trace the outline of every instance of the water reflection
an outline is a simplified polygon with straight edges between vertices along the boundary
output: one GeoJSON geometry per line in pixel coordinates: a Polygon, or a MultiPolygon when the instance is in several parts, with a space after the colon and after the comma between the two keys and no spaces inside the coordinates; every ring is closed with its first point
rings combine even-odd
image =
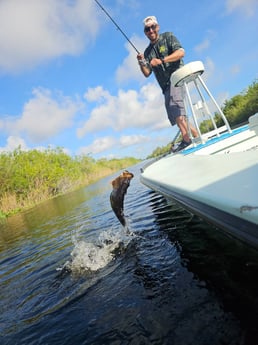
{"type": "Polygon", "coordinates": [[[45,228],[49,230],[49,235],[53,229],[54,218],[58,217],[59,218],[73,212],[76,207],[80,206],[86,215],[89,211],[89,207],[86,202],[91,198],[93,193],[90,189],[82,188],[82,189],[51,199],[36,206],[30,209],[1,220],[0,225],[0,250],[5,246],[20,240],[23,239],[27,239],[31,236],[42,236],[46,234],[42,229],[42,224],[45,224],[45,228]],[[41,231],[35,230],[39,227],[41,231]],[[51,222],[53,226],[50,226],[51,222]]]}
{"type": "Polygon", "coordinates": [[[205,287],[214,292],[222,302],[225,310],[234,313],[241,322],[242,327],[246,333],[245,344],[253,344],[252,339],[258,339],[258,330],[257,326],[258,314],[258,251],[239,241],[223,233],[217,228],[205,222],[198,217],[187,213],[182,208],[172,201],[169,201],[162,197],[160,199],[154,194],[151,199],[154,201],[153,212],[161,230],[166,233],[171,242],[178,246],[183,265],[185,265],[189,271],[193,272],[194,276],[203,283],[205,287]]]}

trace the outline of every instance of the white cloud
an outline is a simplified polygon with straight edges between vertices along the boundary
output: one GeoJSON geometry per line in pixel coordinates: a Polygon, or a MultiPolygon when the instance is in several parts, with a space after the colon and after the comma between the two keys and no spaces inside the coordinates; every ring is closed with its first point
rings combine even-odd
{"type": "Polygon", "coordinates": [[[211,44],[212,46],[212,42],[216,37],[217,35],[215,31],[213,30],[208,30],[206,33],[206,37],[204,38],[202,42],[195,46],[194,50],[199,54],[203,54],[203,52],[210,48],[211,44]]]}
{"type": "Polygon", "coordinates": [[[149,137],[147,137],[143,135],[123,135],[125,136],[121,136],[119,141],[121,145],[121,146],[125,147],[134,145],[149,141],[149,137]]]}
{"type": "Polygon", "coordinates": [[[104,137],[103,137],[95,139],[92,144],[84,147],[81,147],[78,151],[79,154],[83,154],[87,155],[90,154],[94,155],[107,150],[111,148],[116,145],[117,141],[114,137],[108,136],[104,137]]]}
{"type": "Polygon", "coordinates": [[[98,86],[94,88],[89,88],[87,92],[85,93],[84,97],[87,101],[92,102],[96,101],[99,102],[107,100],[110,96],[109,92],[103,89],[103,86],[98,86]]]}
{"type": "Polygon", "coordinates": [[[210,57],[206,57],[204,64],[204,67],[205,71],[203,75],[203,79],[206,80],[212,80],[212,79],[214,76],[216,71],[216,67],[214,62],[210,57]]]}
{"type": "MultiPolygon", "coordinates": [[[[127,42],[125,46],[129,54],[118,68],[116,72],[116,79],[118,83],[123,83],[129,80],[137,80],[141,82],[145,80],[145,78],[140,70],[136,56],[137,56],[137,53],[135,49],[127,42]]],[[[135,36],[130,39],[130,40],[139,52],[143,52],[149,43],[147,41],[136,36],[135,36]]]]}
{"type": "Polygon", "coordinates": [[[231,13],[236,10],[238,10],[248,16],[252,16],[254,15],[258,5],[257,0],[227,0],[226,3],[226,7],[228,12],[231,13]]]}
{"type": "Polygon", "coordinates": [[[7,138],[7,142],[5,147],[0,147],[0,152],[10,152],[18,148],[19,146],[22,150],[26,150],[28,149],[26,144],[24,140],[25,139],[23,139],[19,137],[14,136],[10,136],[7,138]]]}
{"type": "Polygon", "coordinates": [[[85,96],[88,101],[93,100],[97,103],[95,108],[92,111],[89,118],[82,127],[78,129],[77,133],[80,138],[89,133],[102,131],[108,128],[112,128],[116,131],[120,131],[124,129],[133,128],[142,128],[146,129],[157,128],[163,128],[169,126],[165,110],[163,96],[159,87],[157,84],[150,83],[145,85],[137,92],[134,90],[123,91],[125,90],[119,90],[117,96],[113,96],[107,91],[99,87],[95,89],[89,89],[85,96]]]}
{"type": "MultiPolygon", "coordinates": [[[[43,152],[48,149],[51,148],[55,149],[55,146],[53,145],[48,145],[47,147],[43,146],[37,146],[32,148],[28,147],[24,139],[18,136],[9,136],[7,138],[5,147],[0,147],[0,152],[12,152],[16,149],[20,148],[23,151],[28,151],[32,149],[35,150],[43,152]]],[[[71,155],[71,151],[70,150],[66,148],[62,148],[62,151],[67,154],[70,155],[71,155]]]]}
{"type": "Polygon", "coordinates": [[[5,72],[14,72],[22,70],[26,68],[30,68],[46,60],[65,54],[75,55],[80,53],[86,44],[88,44],[94,37],[98,28],[96,17],[96,13],[93,1],[76,0],[72,1],[66,0],[62,1],[56,0],[0,0],[0,21],[1,25],[0,36],[0,71],[5,72]]]}
{"type": "MultiPolygon", "coordinates": [[[[98,154],[107,150],[114,148],[117,150],[127,147],[130,147],[134,145],[138,145],[142,143],[146,144],[146,143],[150,141],[150,138],[143,135],[138,135],[135,134],[131,135],[123,135],[119,138],[116,138],[111,136],[107,136],[95,139],[92,144],[88,145],[89,146],[82,147],[78,150],[78,154],[84,154],[89,155],[89,154],[93,155],[98,154]]],[[[115,156],[114,154],[113,157],[115,156]]]]}
{"type": "Polygon", "coordinates": [[[21,117],[17,118],[6,118],[2,124],[2,129],[9,134],[17,136],[24,134],[33,142],[37,143],[50,138],[61,132],[62,130],[71,126],[74,117],[77,111],[81,109],[82,105],[79,101],[72,101],[71,99],[60,94],[53,95],[49,90],[37,88],[33,92],[34,97],[25,104],[21,117]]]}
{"type": "Polygon", "coordinates": [[[210,40],[206,38],[207,39],[205,39],[194,48],[197,53],[201,53],[206,50],[210,47],[210,40]]]}

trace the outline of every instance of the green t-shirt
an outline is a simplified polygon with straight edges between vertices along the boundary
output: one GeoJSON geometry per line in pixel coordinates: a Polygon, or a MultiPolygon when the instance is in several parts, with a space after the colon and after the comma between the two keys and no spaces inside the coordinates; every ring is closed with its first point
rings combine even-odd
{"type": "Polygon", "coordinates": [[[154,44],[150,43],[144,52],[144,56],[148,63],[150,68],[154,73],[157,80],[163,92],[170,86],[170,80],[171,74],[184,64],[182,59],[175,62],[163,64],[153,68],[149,65],[150,61],[154,58],[163,58],[169,55],[178,49],[183,48],[177,38],[170,32],[166,32],[159,35],[159,40],[154,44]]]}

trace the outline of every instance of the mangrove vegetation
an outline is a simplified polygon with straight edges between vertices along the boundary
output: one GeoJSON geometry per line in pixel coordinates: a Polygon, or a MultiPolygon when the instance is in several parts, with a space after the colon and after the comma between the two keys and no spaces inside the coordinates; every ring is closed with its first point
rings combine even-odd
{"type": "Polygon", "coordinates": [[[114,159],[109,160],[105,159],[95,160],[91,157],[87,155],[72,157],[64,152],[62,148],[48,149],[44,151],[34,150],[24,151],[18,148],[12,152],[0,152],[0,217],[4,217],[35,205],[56,196],[89,184],[103,177],[135,164],[140,160],[134,158],[114,159]]]}

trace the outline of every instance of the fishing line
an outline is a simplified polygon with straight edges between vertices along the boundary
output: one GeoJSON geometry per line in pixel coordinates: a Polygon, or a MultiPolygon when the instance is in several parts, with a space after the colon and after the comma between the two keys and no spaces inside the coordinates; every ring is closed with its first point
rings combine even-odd
{"type": "Polygon", "coordinates": [[[98,5],[110,19],[116,27],[122,34],[130,44],[135,50],[139,55],[140,53],[133,43],[132,43],[128,37],[122,30],[119,26],[113,19],[109,14],[103,7],[99,2],[100,1],[95,0],[95,1],[98,5]]]}

